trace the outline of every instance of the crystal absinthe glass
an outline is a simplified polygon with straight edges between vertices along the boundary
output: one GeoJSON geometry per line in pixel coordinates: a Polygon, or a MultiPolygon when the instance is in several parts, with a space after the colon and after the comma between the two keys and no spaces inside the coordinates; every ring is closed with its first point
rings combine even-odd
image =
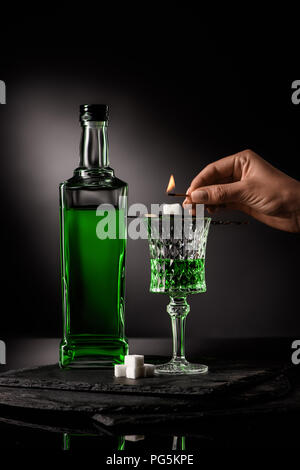
{"type": "Polygon", "coordinates": [[[171,318],[173,339],[173,356],[170,362],[156,367],[156,374],[195,374],[207,372],[208,366],[201,364],[190,364],[185,357],[185,327],[186,317],[190,310],[186,295],[206,292],[205,273],[205,258],[207,237],[211,219],[206,217],[198,218],[187,216],[171,216],[152,217],[148,219],[148,235],[151,263],[151,277],[150,292],[168,294],[170,298],[170,302],[166,308],[171,318]]]}

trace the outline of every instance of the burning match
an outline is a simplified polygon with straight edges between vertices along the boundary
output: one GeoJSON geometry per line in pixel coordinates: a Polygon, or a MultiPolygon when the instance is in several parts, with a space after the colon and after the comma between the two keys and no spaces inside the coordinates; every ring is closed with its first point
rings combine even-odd
{"type": "Polygon", "coordinates": [[[183,197],[187,197],[188,195],[184,193],[178,193],[170,192],[170,191],[175,189],[175,180],[173,174],[171,174],[169,182],[167,187],[166,192],[169,196],[183,197]]]}

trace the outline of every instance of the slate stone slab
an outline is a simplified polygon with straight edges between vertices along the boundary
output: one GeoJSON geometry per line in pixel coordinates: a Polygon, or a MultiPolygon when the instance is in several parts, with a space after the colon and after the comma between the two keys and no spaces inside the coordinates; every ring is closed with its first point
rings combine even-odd
{"type": "Polygon", "coordinates": [[[282,373],[282,367],[270,363],[265,367],[260,367],[246,363],[224,363],[215,364],[206,375],[193,376],[157,377],[137,380],[115,379],[111,370],[61,370],[55,365],[6,372],[0,375],[0,422],[25,426],[28,418],[28,427],[65,432],[70,428],[70,416],[76,415],[74,427],[80,432],[83,416],[88,419],[97,434],[97,426],[104,426],[112,429],[120,427],[141,427],[177,423],[196,423],[200,420],[225,416],[235,416],[290,410],[300,410],[299,392],[292,390],[289,374],[282,373]],[[60,414],[60,424],[47,423],[54,412],[60,414]],[[30,421],[34,415],[39,415],[38,424],[30,421]]]}
{"type": "Polygon", "coordinates": [[[214,397],[199,397],[193,400],[189,397],[149,396],[130,394],[120,394],[68,391],[0,386],[0,422],[55,432],[69,432],[86,433],[87,425],[85,420],[90,419],[90,432],[98,434],[103,432],[103,428],[93,428],[98,425],[113,428],[118,427],[143,428],[155,425],[170,425],[174,426],[179,423],[192,424],[204,419],[225,417],[287,411],[300,411],[299,392],[297,396],[298,400],[290,397],[290,382],[284,374],[256,385],[239,390],[229,395],[220,396],[218,400],[214,397]]]}
{"type": "Polygon", "coordinates": [[[193,403],[187,399],[181,398],[172,400],[170,397],[148,396],[129,394],[131,395],[101,393],[97,392],[73,391],[31,388],[9,387],[0,386],[0,405],[44,410],[89,413],[104,412],[109,413],[122,412],[130,410],[130,413],[141,412],[176,412],[189,407],[193,408],[193,403]]]}
{"type": "Polygon", "coordinates": [[[60,390],[82,392],[93,392],[158,396],[185,397],[189,398],[225,394],[237,389],[242,389],[264,381],[279,373],[279,368],[250,366],[246,364],[239,364],[235,363],[212,367],[207,374],[191,376],[158,376],[151,378],[143,378],[135,380],[123,378],[114,378],[112,370],[82,369],[61,370],[55,365],[6,372],[0,375],[0,387],[18,387],[34,389],[60,390]]]}
{"type": "Polygon", "coordinates": [[[65,420],[65,424],[61,423],[56,424],[47,424],[47,420],[45,418],[45,424],[38,422],[32,422],[32,420],[26,420],[11,418],[4,417],[0,417],[0,424],[11,426],[21,427],[23,428],[44,431],[54,433],[84,434],[82,435],[90,434],[94,434],[106,436],[109,433],[103,432],[102,428],[96,426],[92,426],[92,422],[90,426],[84,425],[79,419],[77,426],[68,425],[68,419],[65,420]]]}
{"type": "Polygon", "coordinates": [[[180,407],[177,413],[161,413],[159,409],[154,413],[143,414],[138,412],[134,414],[129,412],[125,409],[121,409],[114,413],[110,413],[106,411],[94,415],[93,420],[106,426],[132,426],[137,427],[142,426],[160,424],[160,425],[181,422],[190,423],[199,421],[200,419],[213,417],[251,415],[264,413],[266,414],[275,412],[278,413],[285,411],[300,411],[300,401],[293,399],[300,397],[300,391],[294,392],[292,400],[288,397],[291,390],[291,383],[285,375],[279,375],[278,377],[272,378],[261,384],[242,390],[236,392],[227,397],[219,400],[197,401],[195,405],[191,407],[191,401],[184,406],[180,407]]]}

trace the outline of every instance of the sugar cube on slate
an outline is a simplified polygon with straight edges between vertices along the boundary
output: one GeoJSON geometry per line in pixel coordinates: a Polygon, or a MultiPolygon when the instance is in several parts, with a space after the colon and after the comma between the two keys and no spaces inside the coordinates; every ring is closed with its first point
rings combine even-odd
{"type": "Polygon", "coordinates": [[[114,369],[114,373],[115,377],[125,377],[126,375],[126,366],[123,364],[115,364],[114,369]]]}
{"type": "Polygon", "coordinates": [[[138,367],[127,366],[126,369],[126,377],[131,379],[135,379],[139,378],[144,377],[144,367],[143,365],[138,367]]]}
{"type": "Polygon", "coordinates": [[[128,367],[142,367],[144,364],[144,356],[142,355],[126,355],[125,358],[125,366],[128,367]]]}
{"type": "Polygon", "coordinates": [[[144,364],[144,355],[125,355],[125,364],[116,364],[114,369],[115,377],[126,377],[132,379],[136,379],[144,377],[153,377],[154,375],[155,366],[152,364],[144,364]]]}
{"type": "Polygon", "coordinates": [[[154,376],[155,366],[152,364],[144,364],[144,377],[152,377],[154,376]]]}

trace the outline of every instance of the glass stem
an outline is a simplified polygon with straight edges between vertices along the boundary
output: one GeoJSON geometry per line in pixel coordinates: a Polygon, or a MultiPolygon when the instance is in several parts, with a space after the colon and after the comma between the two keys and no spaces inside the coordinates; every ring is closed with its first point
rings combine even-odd
{"type": "Polygon", "coordinates": [[[186,300],[186,296],[182,297],[170,297],[170,302],[167,307],[167,310],[171,318],[172,325],[173,345],[173,361],[180,362],[185,362],[185,329],[186,317],[190,310],[190,308],[186,300]]]}

